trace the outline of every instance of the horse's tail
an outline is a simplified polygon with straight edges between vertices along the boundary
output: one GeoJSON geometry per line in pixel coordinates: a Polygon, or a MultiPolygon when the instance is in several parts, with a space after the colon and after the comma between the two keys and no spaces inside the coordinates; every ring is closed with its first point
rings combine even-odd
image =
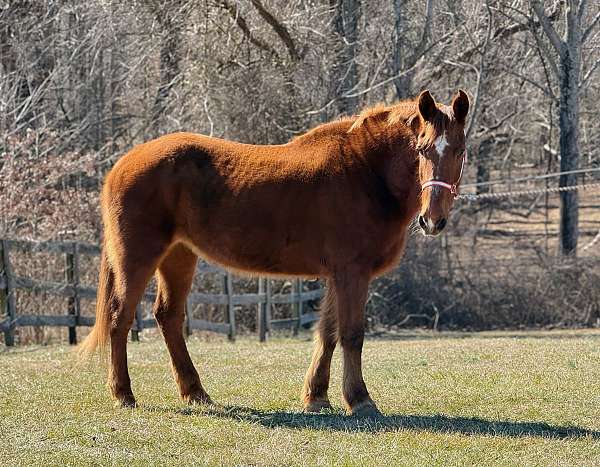
{"type": "Polygon", "coordinates": [[[79,355],[84,358],[90,356],[97,350],[99,350],[101,357],[105,357],[110,335],[111,318],[110,305],[111,299],[114,292],[114,272],[107,255],[106,240],[102,249],[98,288],[96,306],[96,318],[95,323],[90,333],[81,344],[79,348],[79,355]]]}

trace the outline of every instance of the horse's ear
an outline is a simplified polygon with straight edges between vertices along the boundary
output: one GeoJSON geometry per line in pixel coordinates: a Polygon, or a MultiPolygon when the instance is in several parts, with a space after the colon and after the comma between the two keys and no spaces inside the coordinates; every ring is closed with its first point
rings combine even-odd
{"type": "Polygon", "coordinates": [[[469,110],[469,99],[467,95],[463,90],[459,90],[456,96],[453,98],[452,103],[453,112],[456,120],[460,123],[464,123],[469,110]]]}
{"type": "Polygon", "coordinates": [[[421,92],[418,98],[418,106],[419,112],[425,121],[431,122],[436,113],[437,109],[435,102],[431,94],[428,90],[423,90],[425,91],[421,92]]]}

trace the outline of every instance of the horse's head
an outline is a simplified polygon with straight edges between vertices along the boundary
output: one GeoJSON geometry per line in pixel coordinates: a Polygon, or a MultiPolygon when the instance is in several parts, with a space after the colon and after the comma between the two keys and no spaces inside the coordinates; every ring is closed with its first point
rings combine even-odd
{"type": "Polygon", "coordinates": [[[436,104],[429,91],[423,91],[417,99],[418,117],[414,122],[413,129],[417,138],[418,164],[418,180],[421,186],[421,205],[418,221],[425,234],[430,235],[436,235],[442,231],[446,224],[454,199],[457,195],[466,158],[464,126],[469,107],[469,100],[465,92],[459,89],[450,106],[436,104]]]}

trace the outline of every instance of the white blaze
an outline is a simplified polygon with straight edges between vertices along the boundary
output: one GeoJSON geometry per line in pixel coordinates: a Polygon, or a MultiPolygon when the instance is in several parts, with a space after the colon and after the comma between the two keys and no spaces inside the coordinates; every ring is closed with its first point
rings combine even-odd
{"type": "Polygon", "coordinates": [[[438,137],[435,142],[434,144],[437,152],[440,157],[443,156],[444,151],[448,144],[445,133],[441,135],[443,136],[438,137]]]}

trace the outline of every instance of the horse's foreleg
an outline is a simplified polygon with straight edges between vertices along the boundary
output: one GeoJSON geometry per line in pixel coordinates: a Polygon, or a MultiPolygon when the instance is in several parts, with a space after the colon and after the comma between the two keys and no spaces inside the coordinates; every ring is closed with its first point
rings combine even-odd
{"type": "Polygon", "coordinates": [[[178,386],[181,398],[188,403],[211,403],[210,398],[203,388],[186,346],[183,334],[183,324],[185,317],[185,300],[190,290],[197,260],[196,255],[183,245],[178,245],[171,249],[158,268],[157,273],[158,292],[154,308],[154,314],[163,335],[170,354],[174,377],[178,386]]]}
{"type": "Polygon", "coordinates": [[[343,397],[349,414],[365,416],[375,415],[379,413],[375,404],[370,397],[365,384],[362,373],[361,357],[364,338],[364,310],[368,292],[369,278],[351,270],[346,270],[341,272],[334,277],[337,299],[338,336],[343,352],[343,397]]]}
{"type": "Polygon", "coordinates": [[[319,325],[315,333],[314,348],[311,364],[305,376],[304,385],[302,396],[305,411],[310,412],[318,412],[323,409],[331,408],[327,394],[329,385],[331,359],[337,342],[337,321],[335,305],[335,291],[333,285],[329,284],[326,294],[321,304],[319,325]]]}

